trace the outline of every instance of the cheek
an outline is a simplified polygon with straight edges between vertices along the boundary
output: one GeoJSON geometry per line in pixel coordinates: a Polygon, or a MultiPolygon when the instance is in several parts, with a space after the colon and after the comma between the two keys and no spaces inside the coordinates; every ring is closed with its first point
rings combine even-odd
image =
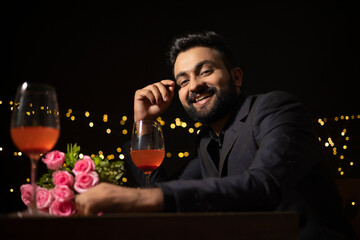
{"type": "Polygon", "coordinates": [[[187,100],[186,102],[187,96],[187,91],[184,89],[180,89],[178,93],[179,97],[179,99],[182,105],[187,105],[187,100]]]}
{"type": "Polygon", "coordinates": [[[218,80],[218,84],[220,87],[224,87],[223,86],[228,84],[229,81],[232,81],[232,79],[229,74],[224,74],[220,76],[219,76],[218,80]]]}

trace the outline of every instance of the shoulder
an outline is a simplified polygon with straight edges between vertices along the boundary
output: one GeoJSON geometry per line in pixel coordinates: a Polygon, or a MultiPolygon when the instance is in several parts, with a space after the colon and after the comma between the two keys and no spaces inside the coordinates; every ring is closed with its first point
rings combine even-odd
{"type": "Polygon", "coordinates": [[[291,111],[299,111],[306,112],[305,106],[302,104],[300,100],[293,95],[287,92],[281,91],[272,91],[267,93],[256,95],[256,99],[253,104],[252,109],[255,112],[262,115],[271,112],[278,111],[282,111],[286,110],[291,111]]]}
{"type": "Polygon", "coordinates": [[[252,107],[250,115],[252,115],[252,119],[259,123],[265,121],[269,124],[276,125],[282,124],[286,122],[297,123],[309,123],[311,120],[308,112],[304,105],[293,95],[289,93],[282,91],[274,91],[258,95],[252,107]]]}
{"type": "Polygon", "coordinates": [[[262,106],[260,105],[273,106],[277,106],[292,103],[297,103],[301,104],[301,102],[293,95],[287,92],[278,90],[277,91],[273,91],[257,95],[256,104],[262,106]]]}

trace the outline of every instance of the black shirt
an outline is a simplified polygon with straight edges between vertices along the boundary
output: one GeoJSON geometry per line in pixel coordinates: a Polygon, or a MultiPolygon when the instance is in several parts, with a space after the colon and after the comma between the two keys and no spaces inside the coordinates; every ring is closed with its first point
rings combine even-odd
{"type": "Polygon", "coordinates": [[[222,131],[218,137],[214,132],[215,131],[210,130],[209,133],[211,140],[207,147],[207,150],[218,170],[219,168],[219,159],[220,159],[223,142],[224,137],[224,133],[222,131]]]}

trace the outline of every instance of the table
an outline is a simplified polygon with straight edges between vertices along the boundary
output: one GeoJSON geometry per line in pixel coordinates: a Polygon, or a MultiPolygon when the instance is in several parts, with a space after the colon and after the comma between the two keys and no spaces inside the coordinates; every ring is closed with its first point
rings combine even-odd
{"type": "Polygon", "coordinates": [[[295,239],[299,239],[298,215],[293,212],[216,212],[208,213],[142,213],[114,214],[104,215],[100,217],[83,217],[77,216],[64,218],[50,217],[33,217],[21,218],[13,216],[0,216],[0,236],[2,240],[9,239],[19,239],[28,240],[33,239],[66,240],[70,239],[85,240],[95,239],[99,240],[116,239],[124,240],[129,239],[166,239],[170,240],[177,239],[221,240],[234,239],[264,239],[268,240],[295,239]]]}

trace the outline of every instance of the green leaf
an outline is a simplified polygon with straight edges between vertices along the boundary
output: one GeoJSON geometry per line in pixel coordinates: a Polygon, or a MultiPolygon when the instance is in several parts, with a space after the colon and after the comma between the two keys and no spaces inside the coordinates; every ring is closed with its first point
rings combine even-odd
{"type": "Polygon", "coordinates": [[[75,164],[76,161],[78,160],[80,151],[80,146],[77,146],[77,143],[73,144],[75,145],[69,144],[67,144],[67,153],[65,155],[65,161],[66,165],[70,168],[73,168],[75,164]]]}
{"type": "Polygon", "coordinates": [[[119,180],[123,175],[123,173],[119,173],[121,174],[116,175],[115,180],[119,180]]]}
{"type": "Polygon", "coordinates": [[[39,180],[38,184],[39,186],[44,188],[49,189],[53,188],[54,186],[52,179],[52,173],[54,172],[49,170],[49,172],[44,174],[44,176],[43,174],[39,180]]]}
{"type": "Polygon", "coordinates": [[[109,165],[109,161],[107,160],[104,160],[100,161],[100,166],[104,167],[108,165],[109,165]]]}
{"type": "Polygon", "coordinates": [[[97,154],[96,156],[91,159],[94,161],[94,162],[96,166],[96,167],[100,165],[100,163],[102,160],[97,154]]]}

